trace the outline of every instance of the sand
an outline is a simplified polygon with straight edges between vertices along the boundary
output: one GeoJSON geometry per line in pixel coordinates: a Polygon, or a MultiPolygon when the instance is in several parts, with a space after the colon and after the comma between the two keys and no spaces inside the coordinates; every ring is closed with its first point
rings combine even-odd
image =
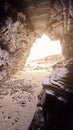
{"type": "Polygon", "coordinates": [[[34,71],[26,72],[22,71],[20,72],[15,75],[9,80],[5,83],[1,85],[0,86],[0,130],[28,130],[28,128],[30,124],[34,114],[38,100],[38,96],[41,90],[42,86],[42,82],[45,77],[49,75],[49,72],[45,71],[34,71]]]}

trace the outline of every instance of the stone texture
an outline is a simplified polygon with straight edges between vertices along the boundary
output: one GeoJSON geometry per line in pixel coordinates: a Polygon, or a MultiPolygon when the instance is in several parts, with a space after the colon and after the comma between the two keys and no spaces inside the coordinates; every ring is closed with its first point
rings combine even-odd
{"type": "Polygon", "coordinates": [[[73,64],[73,58],[69,58],[71,59],[64,60],[60,62],[53,66],[53,69],[52,74],[51,74],[44,80],[42,84],[43,86],[43,90],[41,94],[40,94],[38,98],[39,100],[37,106],[36,111],[29,127],[29,130],[60,130],[72,130],[73,128],[73,77],[73,70],[72,72],[73,64]]]}
{"type": "MultiPolygon", "coordinates": [[[[30,48],[32,44],[35,39],[36,38],[40,36],[44,33],[46,33],[51,39],[55,40],[60,39],[62,44],[63,53],[66,59],[67,56],[68,58],[73,56],[73,42],[72,38],[73,30],[72,31],[73,25],[73,0],[31,0],[21,0],[23,1],[17,0],[0,0],[0,42],[0,49],[1,47],[0,53],[5,50],[9,56],[9,61],[8,65],[10,63],[12,64],[8,66],[9,71],[13,73],[23,68],[24,64],[29,53],[30,48]],[[66,48],[69,47],[68,49],[66,48]],[[10,70],[9,67],[9,66],[10,66],[10,70]],[[68,39],[67,37],[68,35],[68,39]]],[[[3,72],[2,68],[0,72],[3,72]]]]}
{"type": "MultiPolygon", "coordinates": [[[[3,67],[1,67],[0,68],[1,68],[0,71],[1,73],[0,74],[1,74],[0,80],[6,79],[8,77],[13,74],[17,71],[22,69],[29,53],[29,52],[31,45],[31,41],[33,42],[32,38],[34,37],[34,33],[32,32],[31,31],[31,36],[30,38],[29,32],[30,32],[27,26],[26,19],[25,15],[22,12],[18,13],[17,21],[13,22],[13,19],[10,17],[8,17],[5,21],[5,23],[2,27],[1,25],[0,32],[1,32],[0,35],[0,47],[1,45],[0,54],[1,52],[0,60],[1,64],[3,64],[4,67],[5,65],[5,68],[9,68],[7,69],[4,71],[3,67]],[[8,62],[6,66],[6,56],[7,56],[8,60],[7,62],[8,62]],[[3,73],[4,76],[2,76],[3,73]],[[4,64],[2,63],[4,62],[4,64]],[[7,72],[5,71],[7,70],[7,72]]],[[[1,65],[0,66],[3,66],[1,65]]]]}

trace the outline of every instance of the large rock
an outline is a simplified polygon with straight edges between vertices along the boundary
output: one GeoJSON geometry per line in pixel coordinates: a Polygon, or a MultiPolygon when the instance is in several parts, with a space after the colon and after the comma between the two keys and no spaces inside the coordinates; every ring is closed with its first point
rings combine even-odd
{"type": "Polygon", "coordinates": [[[54,66],[52,74],[44,80],[42,86],[43,84],[43,90],[40,96],[39,97],[39,102],[38,102],[36,111],[34,115],[33,119],[29,128],[29,130],[61,130],[72,130],[73,128],[73,77],[73,70],[72,72],[73,64],[73,57],[72,59],[68,59],[59,63],[54,66]]]}
{"type": "Polygon", "coordinates": [[[0,70],[1,74],[0,72],[1,77],[0,80],[4,80],[10,76],[11,75],[15,73],[15,72],[24,68],[24,65],[30,50],[30,48],[34,39],[34,34],[35,33],[31,32],[31,36],[29,35],[30,31],[28,27],[28,23],[26,23],[26,17],[23,13],[19,12],[21,13],[18,13],[17,21],[13,22],[13,19],[10,17],[7,18],[4,25],[2,27],[1,25],[0,34],[0,47],[1,47],[0,51],[1,55],[0,58],[0,62],[2,62],[3,60],[5,68],[9,67],[8,68],[8,71],[6,68],[5,72],[2,68],[2,66],[0,70]],[[3,51],[7,52],[8,56],[7,59],[8,57],[8,66],[6,66],[5,60],[6,56],[3,53],[5,52],[3,51]],[[3,55],[3,58],[1,56],[3,55]],[[6,70],[6,75],[5,73],[6,70]],[[4,76],[1,75],[3,74],[4,76]],[[32,39],[33,37],[33,41],[32,39]],[[4,60],[2,59],[4,58],[4,60]]]}

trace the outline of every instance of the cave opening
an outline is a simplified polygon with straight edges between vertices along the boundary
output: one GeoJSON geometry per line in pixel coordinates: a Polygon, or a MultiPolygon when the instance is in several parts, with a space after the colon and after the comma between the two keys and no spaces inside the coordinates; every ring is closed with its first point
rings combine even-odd
{"type": "Polygon", "coordinates": [[[60,41],[53,41],[44,33],[41,37],[36,39],[32,46],[30,50],[30,52],[25,64],[25,71],[34,71],[32,70],[39,71],[50,71],[52,69],[52,65],[54,64],[63,58],[62,53],[62,49],[60,43],[60,41]]]}

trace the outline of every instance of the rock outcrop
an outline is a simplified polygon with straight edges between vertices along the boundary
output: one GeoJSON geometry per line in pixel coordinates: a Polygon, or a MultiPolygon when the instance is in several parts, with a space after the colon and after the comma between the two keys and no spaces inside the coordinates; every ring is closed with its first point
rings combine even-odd
{"type": "Polygon", "coordinates": [[[34,39],[34,35],[33,31],[29,31],[32,29],[29,29],[29,25],[27,21],[26,15],[25,14],[21,12],[17,12],[17,17],[15,21],[14,20],[12,16],[7,16],[7,18],[4,18],[2,22],[1,20],[0,35],[0,81],[2,81],[6,79],[17,71],[22,69],[29,53],[30,48],[34,39]],[[31,37],[30,35],[31,32],[31,37]],[[3,21],[3,25],[2,23],[3,21]]]}
{"type": "Polygon", "coordinates": [[[41,94],[39,96],[39,101],[37,105],[36,111],[33,118],[29,128],[29,130],[39,130],[37,129],[44,130],[70,130],[68,129],[72,130],[73,128],[73,122],[72,124],[73,118],[73,77],[73,70],[72,72],[73,64],[73,58],[69,58],[71,59],[66,59],[60,62],[53,66],[53,69],[52,74],[45,79],[42,84],[43,86],[43,90],[41,94]]]}

